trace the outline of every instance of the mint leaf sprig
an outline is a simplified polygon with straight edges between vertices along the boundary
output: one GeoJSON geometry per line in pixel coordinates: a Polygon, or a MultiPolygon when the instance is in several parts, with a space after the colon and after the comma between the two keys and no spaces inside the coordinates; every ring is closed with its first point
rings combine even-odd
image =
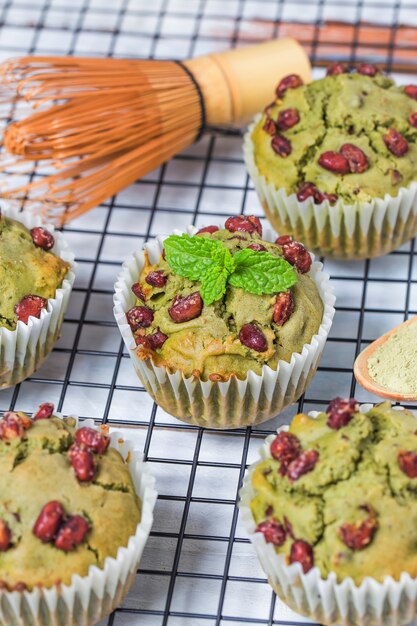
{"type": "Polygon", "coordinates": [[[281,257],[277,257],[265,251],[258,252],[248,248],[239,251],[233,256],[221,241],[205,237],[190,237],[187,233],[180,236],[172,235],[164,240],[166,260],[175,273],[191,280],[201,282],[201,296],[205,305],[209,305],[218,300],[225,294],[227,284],[241,288],[248,292],[260,295],[271,294],[287,290],[297,282],[297,274],[292,265],[281,257]]]}

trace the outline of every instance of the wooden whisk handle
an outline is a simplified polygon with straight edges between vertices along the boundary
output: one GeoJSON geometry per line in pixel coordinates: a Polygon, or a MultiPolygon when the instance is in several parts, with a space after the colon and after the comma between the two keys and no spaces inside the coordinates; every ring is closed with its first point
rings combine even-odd
{"type": "Polygon", "coordinates": [[[281,78],[289,74],[299,74],[305,83],[310,80],[311,70],[309,59],[300,44],[295,39],[286,38],[270,41],[254,46],[240,48],[187,60],[183,63],[193,75],[200,87],[204,99],[206,114],[206,124],[211,125],[225,125],[234,124],[241,125],[249,121],[254,114],[264,108],[274,98],[274,89],[281,78]]]}

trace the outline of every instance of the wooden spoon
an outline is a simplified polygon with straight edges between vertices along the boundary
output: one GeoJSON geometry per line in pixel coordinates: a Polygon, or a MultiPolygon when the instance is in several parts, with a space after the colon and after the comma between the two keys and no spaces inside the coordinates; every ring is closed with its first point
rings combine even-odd
{"type": "Polygon", "coordinates": [[[368,391],[379,396],[395,400],[401,402],[411,402],[417,400],[417,392],[408,394],[396,392],[379,385],[369,374],[368,367],[368,359],[373,355],[374,351],[384,343],[395,333],[406,326],[417,323],[417,315],[392,329],[373,342],[362,351],[355,360],[354,367],[354,375],[359,384],[368,391]]]}

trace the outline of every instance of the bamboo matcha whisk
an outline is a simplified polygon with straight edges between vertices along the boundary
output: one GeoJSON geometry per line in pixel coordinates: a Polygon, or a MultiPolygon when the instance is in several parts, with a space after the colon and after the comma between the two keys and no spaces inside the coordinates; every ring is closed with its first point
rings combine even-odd
{"type": "Polygon", "coordinates": [[[37,109],[33,114],[7,125],[3,140],[3,172],[0,178],[0,196],[24,198],[58,224],[63,224],[102,202],[173,156],[196,140],[206,126],[243,124],[270,101],[276,84],[286,74],[297,73],[307,82],[310,76],[309,62],[302,48],[293,39],[281,39],[254,46],[192,59],[185,62],[57,57],[26,57],[9,61],[2,65],[3,97],[15,101],[24,100],[37,109]],[[12,176],[6,174],[11,161],[4,156],[12,158],[13,165],[47,166],[46,175],[14,188],[12,176]]]}

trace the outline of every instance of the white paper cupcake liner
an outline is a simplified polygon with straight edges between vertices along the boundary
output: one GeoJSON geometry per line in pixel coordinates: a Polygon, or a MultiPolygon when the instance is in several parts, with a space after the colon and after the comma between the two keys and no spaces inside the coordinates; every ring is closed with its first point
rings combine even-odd
{"type": "MultiPolygon", "coordinates": [[[[264,365],[261,376],[250,371],[244,381],[233,377],[226,382],[201,381],[193,377],[187,378],[179,371],[170,372],[166,367],[155,365],[151,359],[143,360],[138,357],[137,350],[132,332],[126,320],[126,313],[135,303],[135,297],[131,290],[132,284],[136,282],[144,264],[144,251],[139,251],[125,262],[115,285],[114,306],[114,315],[138,376],[156,403],[169,413],[185,422],[200,426],[220,429],[237,428],[260,423],[272,418],[298,399],[305,390],[315,372],[332,323],[335,299],[327,273],[323,272],[321,263],[313,262],[310,275],[316,284],[324,306],[323,319],[317,334],[312,337],[311,342],[304,345],[301,353],[293,353],[290,363],[280,360],[276,371],[264,365]]],[[[159,263],[164,237],[145,244],[151,263],[159,263]]],[[[274,241],[277,235],[268,230],[263,236],[265,240],[274,241]]],[[[188,226],[187,231],[191,236],[198,230],[193,226],[188,226]]],[[[174,230],[175,234],[182,234],[180,230],[174,230]]]]}
{"type": "Polygon", "coordinates": [[[318,254],[338,258],[353,259],[370,258],[386,254],[398,248],[417,234],[417,182],[413,182],[407,187],[400,188],[396,197],[385,194],[383,199],[376,198],[371,202],[346,205],[340,197],[332,206],[327,200],[316,205],[311,198],[299,203],[296,194],[288,195],[283,188],[277,189],[273,183],[268,183],[265,177],[259,173],[255,161],[252,133],[262,114],[258,113],[245,135],[243,147],[245,163],[267,217],[275,229],[281,234],[289,234],[318,254]]]}
{"type": "MultiPolygon", "coordinates": [[[[92,626],[114,610],[127,594],[134,580],[141,557],[153,523],[153,511],[157,496],[154,479],[149,472],[148,465],[142,461],[142,455],[129,440],[124,440],[119,432],[112,432],[110,445],[119,451],[124,459],[128,459],[129,469],[136,492],[142,502],[141,519],[134,534],[130,537],[127,546],[120,547],[115,557],[106,557],[103,569],[91,564],[86,576],[72,575],[71,584],[45,588],[39,587],[31,591],[11,592],[0,590],[0,626],[92,626]]],[[[83,420],[79,425],[97,428],[92,420],[83,420]]]]}
{"type": "MultiPolygon", "coordinates": [[[[284,555],[276,553],[272,544],[266,542],[263,534],[255,531],[256,525],[249,505],[257,493],[252,484],[252,475],[259,463],[271,457],[270,445],[276,435],[269,435],[260,450],[260,460],[250,466],[246,473],[240,493],[239,507],[243,523],[270,584],[282,601],[295,611],[325,625],[342,624],[346,626],[399,626],[409,623],[417,618],[417,580],[404,571],[398,581],[389,576],[385,577],[382,583],[367,576],[358,587],[349,576],[338,584],[335,573],[330,573],[327,579],[322,578],[319,570],[316,566],[304,575],[300,563],[287,564],[284,555]]],[[[361,412],[367,412],[373,405],[367,404],[360,407],[361,412]]],[[[287,425],[276,430],[278,432],[289,430],[287,425]]],[[[310,417],[316,417],[319,412],[310,412],[310,417]]],[[[402,411],[402,406],[394,408],[402,411]]]]}
{"type": "Polygon", "coordinates": [[[0,389],[12,386],[22,381],[31,375],[41,364],[50,352],[60,333],[65,312],[67,308],[75,276],[74,271],[75,267],[74,256],[61,233],[55,230],[53,225],[43,223],[41,218],[25,212],[19,212],[2,201],[0,205],[1,213],[24,224],[29,229],[38,226],[44,226],[54,235],[55,244],[52,250],[56,255],[68,262],[71,266],[60,288],[56,290],[55,297],[48,300],[47,308],[41,311],[40,318],[30,317],[27,324],[18,320],[16,330],[10,330],[0,326],[0,389]]]}

